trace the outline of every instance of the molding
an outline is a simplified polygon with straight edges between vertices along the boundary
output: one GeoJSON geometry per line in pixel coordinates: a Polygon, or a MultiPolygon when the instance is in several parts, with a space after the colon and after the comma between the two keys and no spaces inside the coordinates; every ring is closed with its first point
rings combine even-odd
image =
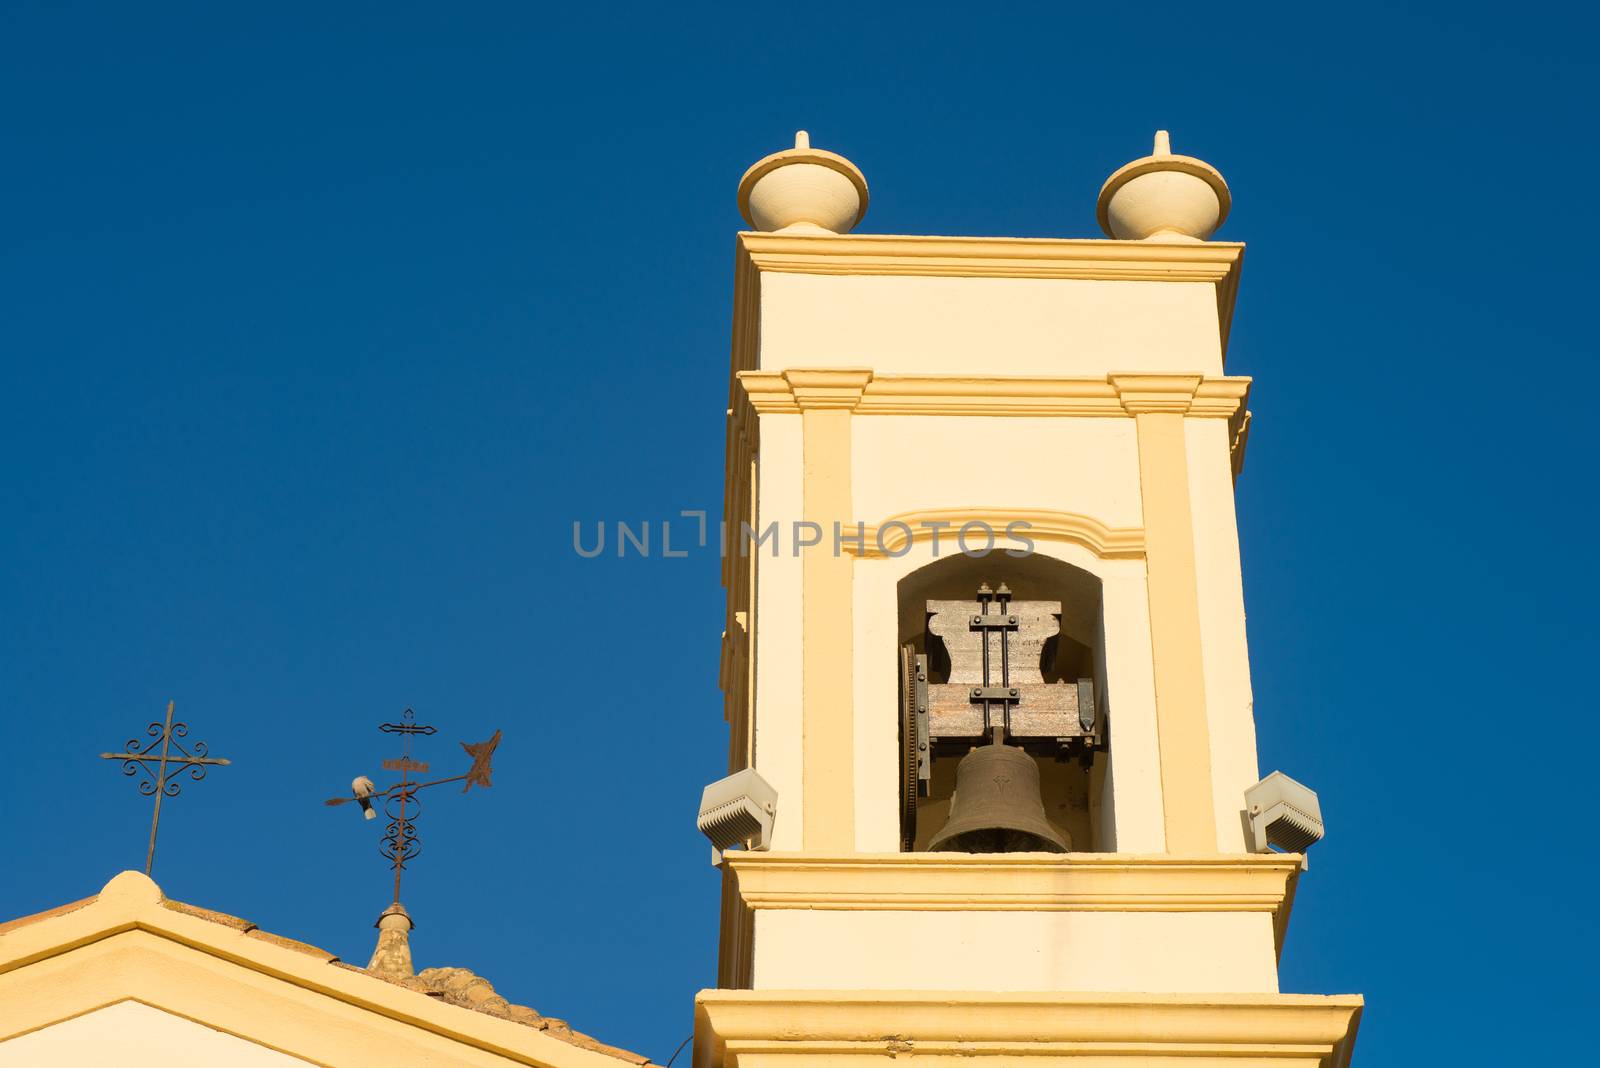
{"type": "Polygon", "coordinates": [[[1278,912],[1287,910],[1302,859],[1296,854],[1252,854],[1199,857],[1099,853],[1039,854],[962,854],[922,853],[834,855],[784,852],[732,851],[723,855],[742,900],[751,909],[950,911],[1278,912]]]}
{"type": "Polygon", "coordinates": [[[1237,275],[1245,245],[1231,242],[1169,243],[1088,239],[965,237],[858,234],[789,234],[742,232],[738,236],[740,248],[760,272],[807,274],[1023,278],[1224,283],[1237,275]]]}
{"type": "Polygon", "coordinates": [[[749,370],[736,372],[737,383],[750,406],[759,414],[792,414],[814,408],[846,408],[856,415],[1031,416],[1127,417],[1150,411],[1173,411],[1195,417],[1232,418],[1246,403],[1252,379],[1240,376],[1212,377],[1163,373],[1119,373],[1098,377],[879,375],[861,368],[749,370]]]}
{"type": "Polygon", "coordinates": [[[954,539],[964,523],[983,522],[999,534],[1012,522],[1023,521],[1029,524],[1026,534],[1028,538],[1071,542],[1084,546],[1102,558],[1141,557],[1145,552],[1145,536],[1142,528],[1112,528],[1091,517],[1069,512],[1035,509],[973,506],[973,507],[911,511],[890,516],[875,524],[862,527],[862,539],[842,541],[842,545],[851,556],[870,559],[901,555],[909,545],[931,541],[936,529],[942,538],[954,539]],[[892,524],[903,524],[911,529],[909,536],[901,529],[888,530],[881,549],[878,534],[892,524]]]}
{"type": "Polygon", "coordinates": [[[1188,414],[1204,376],[1196,374],[1166,374],[1144,375],[1110,374],[1108,380],[1117,393],[1124,410],[1133,415],[1159,413],[1188,414]]]}
{"type": "Polygon", "coordinates": [[[1271,912],[1276,949],[1281,955],[1303,860],[1300,854],[1228,854],[1204,856],[1161,854],[1072,853],[1061,855],[925,853],[859,854],[732,851],[724,854],[724,887],[736,894],[747,917],[760,910],[787,909],[865,911],[1271,912]]]}
{"type": "Polygon", "coordinates": [[[1186,414],[1192,417],[1215,417],[1230,418],[1243,409],[1248,400],[1253,379],[1247,375],[1203,378],[1196,390],[1186,414]]]}
{"type": "MultiPolygon", "coordinates": [[[[732,330],[730,355],[731,373],[752,369],[757,366],[761,322],[760,271],[744,252],[742,246],[737,246],[734,272],[732,330]]],[[[738,395],[737,386],[730,385],[731,395],[738,395]]]]}
{"type": "Polygon", "coordinates": [[[798,410],[836,410],[853,411],[859,404],[866,386],[874,376],[869,369],[792,369],[782,373],[785,384],[798,410]]]}
{"type": "Polygon", "coordinates": [[[1243,470],[1252,417],[1252,413],[1241,405],[1240,409],[1230,419],[1230,459],[1233,478],[1235,482],[1243,470]]]}
{"type": "Polygon", "coordinates": [[[1247,403],[1252,379],[1246,376],[1208,377],[1196,374],[1130,373],[1111,373],[1106,378],[1119,399],[1122,410],[1129,415],[1168,413],[1204,417],[1233,418],[1247,403]]]}
{"type": "Polygon", "coordinates": [[[825,275],[876,275],[978,278],[1022,278],[1201,283],[1215,286],[1221,350],[1226,355],[1245,246],[1234,242],[1174,243],[1085,239],[905,236],[858,234],[787,234],[742,232],[737,235],[736,271],[741,274],[748,263],[756,287],[762,272],[825,275]]]}
{"type": "Polygon", "coordinates": [[[1056,378],[1037,376],[943,376],[887,375],[874,378],[856,413],[864,415],[941,415],[1116,416],[1122,414],[1115,392],[1103,378],[1056,378]]]}
{"type": "Polygon", "coordinates": [[[998,1064],[1017,1064],[1019,1058],[1081,1059],[1087,1064],[1230,1064],[1251,1068],[1346,1068],[1350,1062],[1364,1000],[1359,995],[1219,994],[1074,994],[1038,993],[748,991],[707,990],[696,996],[694,1068],[761,1068],[782,1064],[867,1068],[909,1054],[920,1064],[943,1066],[973,1065],[975,1059],[996,1058],[998,1064]]]}

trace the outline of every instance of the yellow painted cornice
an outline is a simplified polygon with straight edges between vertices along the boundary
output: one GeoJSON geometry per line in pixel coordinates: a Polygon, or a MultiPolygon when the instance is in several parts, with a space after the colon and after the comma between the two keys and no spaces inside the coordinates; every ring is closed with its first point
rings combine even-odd
{"type": "Polygon", "coordinates": [[[1149,375],[1111,374],[1108,380],[1117,393],[1124,410],[1135,415],[1153,412],[1184,414],[1189,411],[1204,376],[1167,374],[1149,375]]]}
{"type": "Polygon", "coordinates": [[[1228,912],[1272,913],[1276,943],[1281,952],[1303,859],[1297,854],[1226,854],[1202,856],[1097,853],[973,855],[948,853],[828,854],[787,852],[733,851],[723,855],[746,909],[791,909],[923,911],[1228,912]]]}
{"type": "Polygon", "coordinates": [[[735,1068],[747,1057],[755,1065],[828,1063],[863,1065],[871,1059],[914,1056],[918,1065],[957,1066],[992,1057],[995,1064],[1042,1063],[1037,1058],[1080,1059],[1089,1065],[1132,1064],[1238,1065],[1258,1068],[1346,1068],[1350,1061],[1364,1000],[1357,995],[1087,993],[1025,993],[706,990],[696,998],[695,1068],[735,1068]]]}
{"type": "Polygon", "coordinates": [[[1231,418],[1247,401],[1251,379],[1243,376],[1211,377],[1196,374],[1134,373],[1114,373],[1107,376],[1108,382],[1117,395],[1123,411],[1131,415],[1157,412],[1201,416],[1231,418]]]}
{"type": "MultiPolygon", "coordinates": [[[[973,278],[1022,278],[1203,283],[1215,286],[1221,346],[1226,353],[1245,245],[1232,242],[1173,243],[1092,239],[908,236],[860,234],[788,234],[743,232],[738,235],[736,276],[781,273],[829,275],[883,275],[973,278]]],[[[739,317],[738,289],[756,279],[740,277],[736,285],[736,325],[739,317]]]]}
{"type": "Polygon", "coordinates": [[[751,908],[922,911],[1277,912],[1285,907],[1301,866],[1298,854],[1255,854],[1196,857],[1099,853],[1039,854],[963,854],[921,853],[822,855],[807,853],[732,851],[723,856],[735,876],[741,897],[751,908]]]}
{"type": "Polygon", "coordinates": [[[743,232],[738,235],[740,248],[758,270],[766,272],[842,275],[906,275],[964,277],[1053,278],[1224,283],[1238,274],[1245,245],[1229,242],[1177,243],[1083,239],[965,237],[853,234],[788,234],[743,232]]]}
{"type": "Polygon", "coordinates": [[[1026,522],[1028,526],[1023,531],[1029,538],[1069,542],[1082,545],[1103,558],[1138,557],[1145,553],[1145,537],[1142,528],[1112,528],[1091,517],[1069,512],[1031,508],[970,507],[924,510],[901,513],[866,527],[859,542],[852,538],[841,543],[845,552],[865,559],[901,554],[907,543],[918,544],[932,541],[936,533],[948,543],[966,523],[981,522],[993,531],[1004,532],[1011,523],[1026,522]]]}
{"type": "Polygon", "coordinates": [[[857,415],[1057,416],[1122,417],[1149,411],[1169,411],[1199,417],[1231,418],[1246,402],[1252,379],[1242,376],[1179,375],[1164,373],[1120,373],[1099,377],[928,375],[879,374],[860,368],[739,371],[736,376],[745,398],[758,414],[793,414],[812,407],[846,408],[857,415]]]}
{"type": "Polygon", "coordinates": [[[874,376],[870,370],[858,368],[847,369],[796,369],[785,371],[782,376],[787,393],[797,410],[836,409],[854,411],[859,405],[865,388],[874,376]]]}

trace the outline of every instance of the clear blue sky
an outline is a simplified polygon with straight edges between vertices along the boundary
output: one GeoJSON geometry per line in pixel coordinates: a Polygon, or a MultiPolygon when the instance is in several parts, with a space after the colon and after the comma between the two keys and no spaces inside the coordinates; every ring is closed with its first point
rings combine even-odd
{"type": "Polygon", "coordinates": [[[419,755],[449,765],[456,743],[505,729],[493,791],[433,798],[407,892],[419,964],[470,965],[514,999],[663,1061],[690,1028],[693,991],[713,983],[718,881],[692,823],[699,787],[722,771],[726,738],[715,681],[721,598],[715,558],[580,561],[570,549],[571,520],[658,518],[719,505],[737,177],[801,126],[863,167],[874,192],[864,231],[1092,237],[1097,186],[1161,127],[1228,176],[1236,207],[1220,236],[1250,242],[1229,370],[1256,376],[1256,420],[1239,498],[1261,758],[1319,789],[1330,829],[1301,888],[1282,967],[1285,990],[1367,994],[1359,1064],[1414,1065],[1444,1037],[1464,1065],[1568,1059],[1594,989],[1594,816],[1593,310],[1595,25],[1576,5],[1437,5],[1432,13],[1355,5],[740,6],[8,4],[0,14],[0,698],[6,708],[0,918],[82,897],[143,858],[149,804],[99,754],[144,728],[169,699],[232,766],[189,788],[168,810],[155,874],[171,896],[226,910],[364,964],[389,887],[371,825],[320,804],[390,751],[375,725],[411,704],[443,733],[419,755]]]}

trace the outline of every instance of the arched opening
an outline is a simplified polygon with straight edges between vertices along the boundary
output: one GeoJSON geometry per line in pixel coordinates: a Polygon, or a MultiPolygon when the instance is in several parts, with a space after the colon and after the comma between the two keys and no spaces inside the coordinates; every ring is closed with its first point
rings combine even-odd
{"type": "Polygon", "coordinates": [[[901,647],[901,800],[902,848],[917,852],[934,848],[981,851],[1033,848],[1012,835],[1010,845],[973,846],[970,835],[952,841],[948,827],[960,760],[978,747],[1000,741],[1027,754],[1036,766],[1044,816],[1074,852],[1099,850],[1100,798],[1109,758],[1101,582],[1094,574],[1043,554],[1016,558],[997,551],[981,559],[961,554],[939,559],[905,576],[897,585],[899,642],[901,647]]]}

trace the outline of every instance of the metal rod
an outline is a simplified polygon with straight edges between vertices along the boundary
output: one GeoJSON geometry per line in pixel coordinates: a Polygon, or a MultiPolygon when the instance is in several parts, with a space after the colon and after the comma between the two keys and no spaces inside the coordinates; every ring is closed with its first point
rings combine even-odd
{"type": "MultiPolygon", "coordinates": [[[[984,725],[986,730],[991,730],[993,726],[991,716],[991,704],[987,692],[991,680],[989,627],[981,627],[983,645],[982,652],[982,668],[984,693],[983,704],[984,725]]],[[[986,582],[979,587],[978,599],[980,606],[980,616],[988,615],[989,591],[986,582]]]]}
{"type": "MultiPolygon", "coordinates": [[[[1009,689],[1009,627],[1001,627],[1000,632],[1002,674],[1001,685],[1009,689]]],[[[997,595],[1001,615],[1007,615],[1010,595],[1004,583],[1001,583],[997,595]]],[[[1002,701],[1004,730],[1009,733],[1013,702],[1009,699],[1002,701]]]]}
{"type": "Polygon", "coordinates": [[[159,760],[154,809],[147,853],[145,874],[150,877],[153,867],[153,859],[165,786],[169,750],[171,739],[175,701],[170,700],[166,712],[162,738],[162,752],[159,760]]]}
{"type": "MultiPolygon", "coordinates": [[[[231,765],[231,760],[223,758],[195,757],[186,757],[181,761],[172,761],[183,766],[191,764],[213,766],[226,766],[231,765]]],[[[145,760],[150,759],[144,754],[132,752],[107,753],[99,754],[102,759],[131,760],[145,760]]]]}
{"type": "Polygon", "coordinates": [[[406,802],[409,795],[403,791],[400,795],[400,816],[397,822],[397,830],[396,855],[394,867],[394,902],[398,905],[400,898],[401,878],[405,862],[406,844],[406,802]]]}
{"type": "Polygon", "coordinates": [[[394,902],[399,905],[400,899],[401,879],[405,863],[407,840],[407,829],[406,808],[411,792],[407,787],[409,783],[411,732],[405,732],[403,745],[401,793],[399,793],[400,811],[397,826],[398,833],[396,848],[394,888],[394,902]]]}
{"type": "MultiPolygon", "coordinates": [[[[413,788],[409,792],[413,794],[421,789],[437,785],[466,779],[468,775],[464,774],[446,778],[413,784],[413,788]]],[[[383,797],[397,788],[402,784],[397,785],[373,796],[376,797],[383,797]]]]}
{"type": "MultiPolygon", "coordinates": [[[[464,774],[413,784],[407,784],[397,783],[386,789],[372,794],[369,799],[375,803],[400,789],[402,785],[410,785],[409,793],[413,795],[422,789],[437,785],[460,781],[470,778],[470,774],[464,774]]],[[[342,805],[356,801],[354,797],[329,798],[324,804],[332,806],[342,805]]]]}

